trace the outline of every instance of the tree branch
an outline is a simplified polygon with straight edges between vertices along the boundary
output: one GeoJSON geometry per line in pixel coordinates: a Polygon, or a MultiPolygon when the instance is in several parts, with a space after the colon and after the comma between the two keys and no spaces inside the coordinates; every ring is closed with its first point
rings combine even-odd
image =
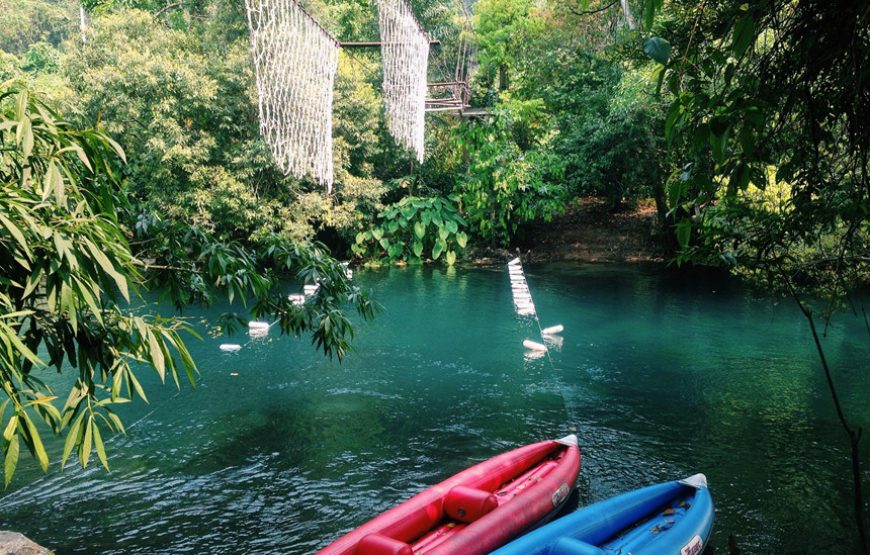
{"type": "Polygon", "coordinates": [[[610,2],[610,3],[598,8],[591,10],[579,11],[570,6],[566,6],[568,10],[572,13],[577,16],[582,16],[591,15],[605,11],[610,8],[617,4],[621,0],[614,0],[610,2]]]}

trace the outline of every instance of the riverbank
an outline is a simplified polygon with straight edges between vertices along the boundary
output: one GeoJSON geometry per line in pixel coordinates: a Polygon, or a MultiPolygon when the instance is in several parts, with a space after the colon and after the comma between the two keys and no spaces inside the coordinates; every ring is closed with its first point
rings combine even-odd
{"type": "Polygon", "coordinates": [[[641,201],[635,207],[612,213],[605,199],[593,197],[582,197],[571,202],[564,213],[549,222],[536,222],[519,230],[518,237],[510,249],[478,249],[471,255],[472,264],[487,264],[499,262],[515,255],[518,248],[527,261],[540,263],[560,261],[611,262],[662,262],[667,259],[659,232],[658,220],[654,202],[650,199],[641,201]]]}

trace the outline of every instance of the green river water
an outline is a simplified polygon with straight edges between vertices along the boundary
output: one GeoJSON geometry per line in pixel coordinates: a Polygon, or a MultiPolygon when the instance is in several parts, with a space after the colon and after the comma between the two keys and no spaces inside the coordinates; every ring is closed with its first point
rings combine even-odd
{"type": "MultiPolygon", "coordinates": [[[[577,430],[583,459],[577,502],[584,505],[636,487],[705,472],[718,510],[713,540],[716,553],[727,553],[728,536],[733,533],[744,553],[854,553],[848,448],[845,433],[839,428],[805,321],[790,300],[759,297],[722,278],[678,276],[658,266],[551,265],[527,268],[527,276],[543,325],[565,324],[564,343],[548,359],[525,357],[522,340],[538,338],[535,322],[514,314],[506,268],[465,269],[415,268],[357,272],[356,281],[372,291],[384,308],[375,321],[359,326],[354,350],[342,364],[327,361],[303,339],[274,336],[252,342],[237,354],[222,354],[217,346],[227,338],[190,342],[201,371],[198,389],[149,386],[150,403],[124,407],[130,434],[109,440],[111,474],[95,466],[41,474],[30,460],[22,464],[10,489],[0,495],[0,529],[18,530],[61,553],[308,553],[418,491],[470,465],[517,446],[577,430]]],[[[865,428],[870,424],[870,342],[863,320],[847,315],[836,320],[825,342],[847,415],[865,428]]],[[[196,321],[214,320],[223,307],[186,312],[196,321]]],[[[865,440],[862,457],[870,462],[870,440],[865,440]]]]}

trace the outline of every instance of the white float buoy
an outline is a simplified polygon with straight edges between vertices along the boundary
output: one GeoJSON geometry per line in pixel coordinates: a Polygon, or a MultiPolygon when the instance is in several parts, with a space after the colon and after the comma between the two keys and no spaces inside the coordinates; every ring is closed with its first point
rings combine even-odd
{"type": "Polygon", "coordinates": [[[303,305],[305,302],[305,296],[300,294],[292,294],[288,295],[288,300],[289,300],[295,305],[303,305]]]}
{"type": "Polygon", "coordinates": [[[529,340],[523,340],[523,346],[528,349],[536,351],[547,351],[546,345],[529,340]]]}
{"type": "Polygon", "coordinates": [[[257,321],[250,321],[248,325],[250,331],[256,330],[259,331],[268,331],[271,325],[267,322],[257,321]]]}
{"type": "Polygon", "coordinates": [[[515,258],[508,263],[509,266],[517,266],[520,264],[520,260],[517,256],[517,258],[515,258]]]}
{"type": "Polygon", "coordinates": [[[551,335],[558,334],[564,331],[564,326],[560,324],[542,329],[542,334],[547,335],[551,335]]]}
{"type": "Polygon", "coordinates": [[[221,344],[220,346],[220,350],[224,352],[237,352],[241,350],[241,345],[237,344],[221,344]]]}
{"type": "Polygon", "coordinates": [[[317,284],[308,284],[303,287],[303,292],[305,296],[311,296],[315,294],[316,294],[319,289],[320,286],[317,284]]]}

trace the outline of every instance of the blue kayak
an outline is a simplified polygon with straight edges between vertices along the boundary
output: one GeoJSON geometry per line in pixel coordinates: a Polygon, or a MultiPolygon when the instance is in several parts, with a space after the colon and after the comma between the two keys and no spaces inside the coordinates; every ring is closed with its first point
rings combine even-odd
{"type": "Polygon", "coordinates": [[[700,555],[708,543],[714,521],[714,509],[704,474],[698,474],[684,480],[667,482],[634,490],[585,507],[532,532],[495,551],[490,555],[700,555]]]}

